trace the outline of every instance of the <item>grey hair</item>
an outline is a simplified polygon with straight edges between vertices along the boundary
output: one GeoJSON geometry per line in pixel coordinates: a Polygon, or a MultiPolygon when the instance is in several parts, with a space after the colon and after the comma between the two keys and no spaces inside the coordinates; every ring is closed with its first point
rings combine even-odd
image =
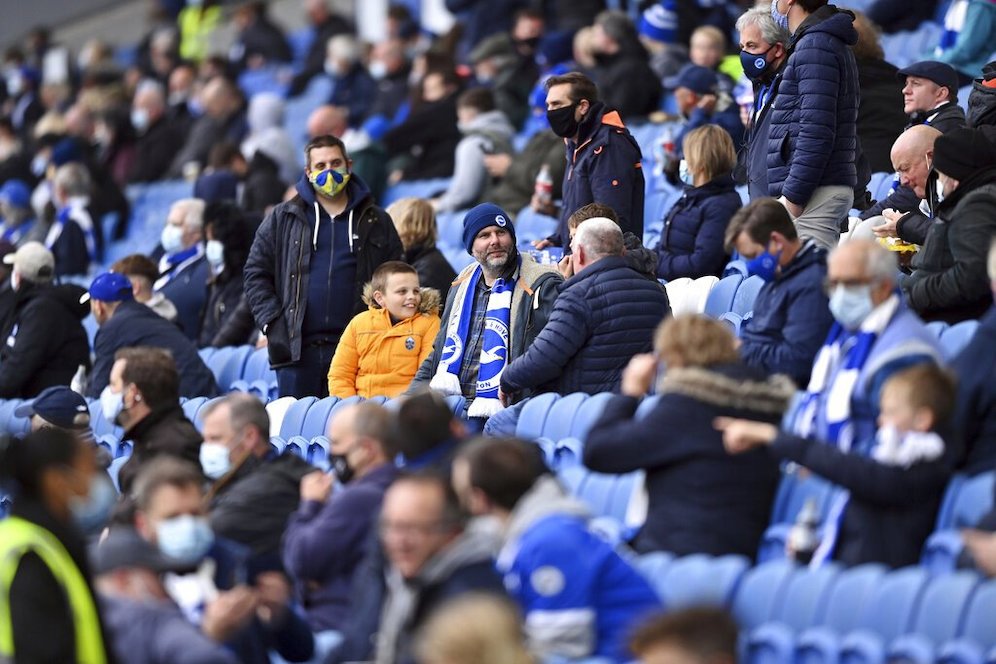
{"type": "Polygon", "coordinates": [[[182,210],[184,227],[195,230],[202,230],[205,207],[205,203],[203,200],[194,198],[176,200],[170,210],[177,208],[182,210]]]}
{"type": "Polygon", "coordinates": [[[991,281],[996,282],[996,239],[994,239],[990,247],[988,255],[987,268],[988,274],[991,281]]]}
{"type": "Polygon", "coordinates": [[[152,79],[147,78],[140,81],[136,87],[134,97],[136,99],[141,95],[151,95],[156,98],[160,105],[165,105],[166,99],[166,90],[162,83],[152,79]]]}
{"type": "Polygon", "coordinates": [[[607,256],[621,256],[624,252],[623,234],[618,224],[605,217],[594,217],[583,222],[578,226],[575,236],[575,242],[592,258],[599,258],[607,256]]]}
{"type": "Polygon", "coordinates": [[[738,18],[735,26],[738,33],[750,25],[755,25],[759,28],[762,38],[770,45],[777,43],[788,44],[791,37],[788,31],[780,27],[771,17],[770,8],[766,7],[755,7],[748,10],[738,18]]]}
{"type": "Polygon", "coordinates": [[[340,34],[332,37],[327,41],[326,53],[334,58],[340,58],[348,61],[352,63],[358,62],[362,55],[360,44],[356,38],[350,35],[340,34]]]}
{"type": "Polygon", "coordinates": [[[249,425],[256,428],[264,441],[269,440],[270,421],[265,407],[260,400],[249,394],[234,393],[208,402],[204,407],[201,414],[201,420],[205,419],[223,406],[229,406],[229,421],[233,430],[238,431],[249,425]]]}
{"type": "Polygon", "coordinates": [[[83,165],[75,162],[71,162],[60,166],[56,171],[54,184],[66,197],[79,196],[86,196],[90,194],[91,181],[89,173],[83,165]]]}
{"type": "Polygon", "coordinates": [[[363,402],[351,407],[353,416],[352,425],[352,433],[359,437],[365,437],[377,442],[383,451],[389,456],[393,456],[395,447],[393,440],[393,415],[383,406],[373,402],[363,402]]]}
{"type": "Polygon", "coordinates": [[[894,284],[899,267],[896,254],[887,250],[875,240],[855,239],[837,247],[831,252],[831,256],[844,248],[851,248],[851,250],[859,250],[863,255],[865,265],[866,277],[876,283],[887,281],[894,284]]]}

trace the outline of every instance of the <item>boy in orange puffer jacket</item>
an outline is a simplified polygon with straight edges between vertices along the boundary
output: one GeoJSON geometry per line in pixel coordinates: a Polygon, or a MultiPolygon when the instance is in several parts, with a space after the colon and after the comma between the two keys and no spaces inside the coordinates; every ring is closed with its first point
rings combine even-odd
{"type": "Polygon", "coordinates": [[[435,289],[420,289],[418,274],[412,266],[399,261],[387,261],[376,269],[370,282],[365,286],[363,298],[370,308],[352,319],[342,335],[328,371],[329,395],[343,398],[358,395],[364,398],[378,396],[396,397],[406,389],[422,363],[430,355],[440,324],[439,312],[440,296],[435,289]]]}

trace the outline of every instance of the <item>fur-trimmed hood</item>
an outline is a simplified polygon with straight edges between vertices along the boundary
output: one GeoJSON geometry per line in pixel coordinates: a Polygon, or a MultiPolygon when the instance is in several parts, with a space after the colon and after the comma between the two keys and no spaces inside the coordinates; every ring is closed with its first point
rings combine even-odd
{"type": "MultiPolygon", "coordinates": [[[[420,288],[421,296],[421,300],[418,312],[424,314],[438,315],[442,304],[441,296],[438,290],[427,287],[420,288]]],[[[362,301],[369,307],[375,309],[380,309],[379,305],[374,302],[373,297],[374,288],[372,282],[368,282],[364,287],[362,294],[362,301]]]]}
{"type": "Polygon", "coordinates": [[[694,367],[669,369],[661,379],[658,388],[660,394],[680,394],[720,408],[747,411],[768,415],[780,415],[786,410],[797,388],[791,379],[781,374],[765,378],[741,365],[720,365],[710,368],[694,367]]]}

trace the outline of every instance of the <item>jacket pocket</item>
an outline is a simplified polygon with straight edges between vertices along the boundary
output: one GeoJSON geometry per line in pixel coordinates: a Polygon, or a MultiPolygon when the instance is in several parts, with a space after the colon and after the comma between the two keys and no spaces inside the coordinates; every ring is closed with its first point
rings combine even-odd
{"type": "Polygon", "coordinates": [[[791,147],[791,138],[790,133],[787,132],[781,140],[779,148],[779,157],[782,164],[786,164],[790,161],[791,147]]]}
{"type": "Polygon", "coordinates": [[[267,342],[268,356],[272,367],[275,367],[291,363],[292,357],[289,338],[286,321],[282,312],[270,325],[267,331],[267,342]]]}

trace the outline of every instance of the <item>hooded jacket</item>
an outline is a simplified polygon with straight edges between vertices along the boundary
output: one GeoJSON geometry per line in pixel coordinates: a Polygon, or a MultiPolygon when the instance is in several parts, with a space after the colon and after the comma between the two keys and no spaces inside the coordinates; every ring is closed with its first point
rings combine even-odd
{"type": "Polygon", "coordinates": [[[74,285],[53,286],[39,285],[24,281],[17,291],[13,313],[3,334],[3,345],[0,349],[0,399],[32,398],[45,388],[58,385],[69,385],[79,366],[90,367],[90,352],[88,339],[81,322],[89,313],[89,308],[78,303],[84,289],[74,285]]]}
{"type": "Polygon", "coordinates": [[[226,265],[225,270],[213,278],[209,285],[205,307],[202,316],[198,346],[203,348],[211,345],[215,337],[224,325],[228,317],[232,315],[244,297],[243,282],[240,274],[231,274],[226,265]]]}
{"type": "MultiPolygon", "coordinates": [[[[975,128],[987,125],[996,125],[996,88],[986,86],[987,79],[973,81],[972,90],[968,97],[966,119],[968,126],[975,128]]],[[[987,73],[988,81],[992,80],[995,72],[991,71],[987,73]]]]}
{"type": "MultiPolygon", "coordinates": [[[[310,266],[313,253],[313,245],[320,208],[310,183],[303,175],[297,184],[298,196],[274,208],[257,231],[244,272],[245,294],[257,326],[266,330],[271,367],[278,368],[299,361],[302,347],[302,331],[310,284],[310,266]]],[[[383,209],[377,206],[362,180],[353,174],[347,186],[349,202],[345,211],[333,223],[349,223],[350,249],[356,258],[355,297],[354,314],[363,311],[362,286],[370,281],[374,270],[384,261],[401,259],[402,246],[392,221],[383,209]]],[[[344,319],[340,324],[343,330],[349,321],[344,319]]]]}
{"type": "Polygon", "coordinates": [[[446,191],[437,201],[437,210],[446,212],[470,207],[478,202],[488,183],[490,178],[484,163],[484,155],[489,154],[513,154],[512,140],[515,130],[503,112],[498,110],[492,110],[478,115],[465,126],[460,127],[464,136],[457,145],[454,157],[454,175],[446,191]]]}
{"type": "Polygon", "coordinates": [[[849,47],[857,42],[857,33],[852,24],[853,15],[827,4],[809,16],[794,34],[789,57],[783,69],[777,94],[772,105],[767,158],[769,193],[772,197],[784,196],[792,202],[805,207],[816,188],[823,186],[845,186],[852,189],[857,183],[857,141],[856,124],[859,99],[857,66],[849,47]]]}
{"type": "Polygon", "coordinates": [[[630,630],[646,615],[661,610],[660,601],[648,582],[605,541],[587,529],[587,509],[567,494],[555,478],[543,475],[517,503],[506,527],[497,566],[504,577],[507,590],[519,602],[525,616],[526,633],[532,647],[540,656],[570,658],[603,657],[616,662],[632,661],[626,645],[630,630]]]}
{"type": "Polygon", "coordinates": [[[439,331],[440,322],[439,315],[440,298],[438,292],[429,288],[422,289],[420,306],[414,316],[392,325],[390,313],[373,303],[373,285],[368,283],[363,295],[369,309],[353,318],[344,332],[337,347],[328,371],[329,395],[344,398],[358,395],[363,398],[378,396],[395,397],[405,390],[433,349],[432,345],[439,331]]]}
{"type": "Polygon", "coordinates": [[[725,231],[731,217],[741,206],[742,201],[735,189],[735,183],[730,175],[721,175],[700,186],[687,188],[666,216],[660,242],[656,248],[657,260],[657,278],[668,280],[684,277],[695,278],[721,274],[728,258],[724,246],[725,231]]]}

